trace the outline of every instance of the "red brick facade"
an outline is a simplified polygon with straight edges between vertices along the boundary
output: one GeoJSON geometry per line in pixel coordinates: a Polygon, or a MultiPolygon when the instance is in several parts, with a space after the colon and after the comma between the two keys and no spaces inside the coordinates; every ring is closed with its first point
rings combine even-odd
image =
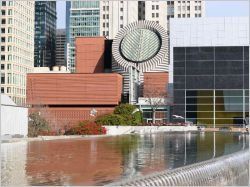
{"type": "Polygon", "coordinates": [[[79,73],[100,73],[104,72],[104,58],[105,42],[105,38],[103,37],[77,37],[75,41],[75,52],[76,72],[79,73]]]}

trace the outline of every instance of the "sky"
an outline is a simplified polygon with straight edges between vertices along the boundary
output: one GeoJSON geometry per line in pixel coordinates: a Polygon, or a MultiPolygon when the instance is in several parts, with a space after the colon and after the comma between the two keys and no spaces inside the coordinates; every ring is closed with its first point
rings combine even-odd
{"type": "MultiPolygon", "coordinates": [[[[227,0],[222,1],[208,0],[206,1],[205,2],[205,16],[208,17],[219,17],[224,16],[228,17],[233,16],[248,16],[249,12],[249,4],[247,0],[243,1],[239,0],[232,1],[234,0],[225,1],[227,0]]],[[[57,28],[65,28],[65,13],[66,5],[65,1],[57,1],[57,28]]]]}

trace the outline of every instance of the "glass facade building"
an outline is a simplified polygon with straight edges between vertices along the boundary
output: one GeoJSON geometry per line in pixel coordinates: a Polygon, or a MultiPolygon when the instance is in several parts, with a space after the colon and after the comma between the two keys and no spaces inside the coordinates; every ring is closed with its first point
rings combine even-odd
{"type": "Polygon", "coordinates": [[[56,13],[56,2],[54,1],[36,1],[35,4],[35,40],[34,63],[35,67],[51,67],[55,65],[55,61],[56,41],[56,18],[57,20],[56,13]]]}
{"type": "Polygon", "coordinates": [[[246,117],[248,117],[249,107],[249,47],[243,46],[216,46],[212,47],[173,47],[173,68],[174,102],[174,114],[184,117],[186,121],[191,121],[197,124],[203,124],[210,126],[216,125],[216,127],[225,126],[242,126],[246,117]]]}
{"type": "Polygon", "coordinates": [[[69,2],[70,1],[66,2],[66,23],[67,41],[68,45],[67,46],[67,68],[71,71],[75,71],[75,37],[86,36],[99,36],[100,34],[100,14],[99,1],[75,1],[69,2]]]}

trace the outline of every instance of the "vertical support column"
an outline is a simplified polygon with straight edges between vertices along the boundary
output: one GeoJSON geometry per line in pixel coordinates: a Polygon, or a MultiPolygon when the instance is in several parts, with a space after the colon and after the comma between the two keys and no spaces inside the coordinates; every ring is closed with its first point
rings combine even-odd
{"type": "Polygon", "coordinates": [[[184,112],[185,110],[185,117],[184,115],[185,120],[184,118],[186,124],[186,88],[185,91],[185,107],[184,105],[185,109],[184,112]]]}
{"type": "Polygon", "coordinates": [[[215,128],[216,118],[216,100],[215,89],[213,89],[213,128],[215,128]]]}
{"type": "MultiPolygon", "coordinates": [[[[245,111],[245,90],[243,89],[242,91],[243,95],[242,93],[243,98],[242,102],[243,106],[243,122],[242,127],[245,128],[245,116],[246,118],[245,111]]],[[[244,78],[244,77],[243,76],[243,78],[244,78]]]]}

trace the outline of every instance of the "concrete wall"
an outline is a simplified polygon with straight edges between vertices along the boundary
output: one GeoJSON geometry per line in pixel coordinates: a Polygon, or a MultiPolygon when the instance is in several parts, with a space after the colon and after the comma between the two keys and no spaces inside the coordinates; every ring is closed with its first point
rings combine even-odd
{"type": "Polygon", "coordinates": [[[172,131],[195,131],[197,130],[197,126],[105,126],[105,127],[107,130],[107,135],[120,135],[125,134],[138,133],[140,134],[149,133],[165,132],[172,131]]]}
{"type": "Polygon", "coordinates": [[[20,107],[15,106],[1,105],[1,136],[6,135],[16,135],[16,134],[20,135],[27,136],[28,132],[28,108],[20,107]]]}

